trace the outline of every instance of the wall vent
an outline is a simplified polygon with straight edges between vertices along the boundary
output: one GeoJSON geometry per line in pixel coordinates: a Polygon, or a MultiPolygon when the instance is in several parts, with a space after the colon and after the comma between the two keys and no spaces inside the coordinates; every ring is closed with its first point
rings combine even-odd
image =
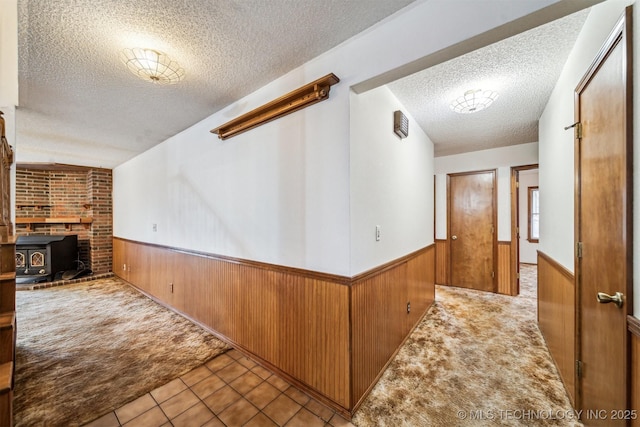
{"type": "Polygon", "coordinates": [[[408,135],[408,127],[409,125],[407,117],[400,110],[394,111],[394,133],[402,139],[406,138],[408,135]]]}

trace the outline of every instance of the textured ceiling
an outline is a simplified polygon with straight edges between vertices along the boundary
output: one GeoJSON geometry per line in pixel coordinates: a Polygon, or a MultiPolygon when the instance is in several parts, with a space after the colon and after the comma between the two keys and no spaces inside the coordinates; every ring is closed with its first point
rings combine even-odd
{"type": "MultiPolygon", "coordinates": [[[[105,0],[19,0],[19,107],[17,111],[17,161],[22,162],[58,162],[89,166],[113,167],[137,155],[315,57],[407,5],[413,0],[105,0]],[[135,78],[120,61],[119,54],[126,47],[148,47],[164,51],[183,66],[188,75],[179,85],[157,86],[135,78]]],[[[537,141],[537,122],[588,12],[583,11],[430,68],[388,85],[435,143],[437,156],[537,141]],[[476,114],[460,115],[450,111],[449,102],[473,88],[498,90],[500,98],[489,108],[476,114]]]]}
{"type": "Polygon", "coordinates": [[[98,0],[19,0],[19,107],[17,111],[17,161],[61,162],[90,166],[113,167],[148,149],[344,41],[412,2],[412,0],[98,0]],[[186,79],[178,85],[166,86],[152,85],[133,76],[119,60],[119,52],[132,46],[163,50],[186,70],[186,79]]]}
{"type": "Polygon", "coordinates": [[[434,142],[436,156],[440,156],[538,141],[538,121],[589,11],[585,10],[557,20],[409,76],[387,85],[434,142]],[[496,90],[500,96],[489,108],[473,114],[457,114],[448,107],[451,101],[461,96],[469,89],[496,90]]]}

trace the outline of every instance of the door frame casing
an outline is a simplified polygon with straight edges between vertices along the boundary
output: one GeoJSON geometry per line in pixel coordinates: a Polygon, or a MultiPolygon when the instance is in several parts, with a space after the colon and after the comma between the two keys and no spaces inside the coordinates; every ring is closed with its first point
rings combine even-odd
{"type": "MultiPolygon", "coordinates": [[[[625,154],[626,158],[625,179],[625,217],[624,221],[626,246],[625,267],[627,273],[623,287],[625,294],[623,311],[628,315],[633,314],[633,84],[632,7],[628,6],[584,75],[576,87],[574,94],[574,122],[579,123],[581,119],[580,114],[580,96],[582,92],[588,85],[608,56],[618,43],[623,43],[624,56],[623,61],[625,96],[625,154]]],[[[581,146],[579,138],[574,138],[574,249],[575,293],[575,351],[577,362],[582,360],[581,303],[582,299],[581,284],[581,263],[578,257],[577,248],[581,233],[580,215],[581,199],[581,146]]],[[[631,408],[631,354],[629,334],[625,323],[625,348],[623,352],[626,356],[624,363],[624,368],[626,372],[627,384],[626,396],[627,408],[631,408]]],[[[582,410],[583,404],[583,394],[581,378],[574,372],[576,388],[575,399],[575,407],[582,410]]]]}
{"type": "Polygon", "coordinates": [[[480,170],[452,173],[448,173],[446,182],[447,190],[447,237],[446,241],[448,256],[448,277],[449,285],[456,286],[452,281],[452,270],[454,267],[451,252],[451,213],[452,199],[450,181],[451,176],[462,176],[488,173],[492,173],[492,216],[493,228],[492,251],[492,267],[493,271],[492,284],[492,292],[497,293],[497,283],[498,278],[497,269],[497,235],[498,237],[497,222],[497,169],[484,169],[480,170]]]}
{"type": "Polygon", "coordinates": [[[539,169],[539,163],[526,165],[511,167],[511,235],[510,258],[510,295],[515,296],[520,294],[520,281],[518,276],[519,270],[519,244],[520,246],[518,229],[520,204],[518,187],[519,181],[519,172],[526,170],[539,169]]]}

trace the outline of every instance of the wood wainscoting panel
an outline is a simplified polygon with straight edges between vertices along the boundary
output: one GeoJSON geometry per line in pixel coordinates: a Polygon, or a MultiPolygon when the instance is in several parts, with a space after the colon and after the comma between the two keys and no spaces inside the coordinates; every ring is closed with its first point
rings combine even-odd
{"type": "Polygon", "coordinates": [[[640,319],[633,316],[627,316],[627,322],[630,338],[631,363],[630,370],[631,379],[630,384],[630,409],[635,410],[636,418],[632,419],[630,425],[633,427],[640,427],[640,342],[640,319]]]}
{"type": "Polygon", "coordinates": [[[400,346],[434,301],[436,247],[432,245],[353,278],[247,261],[114,238],[113,272],[159,302],[199,324],[308,392],[348,416],[354,412],[357,404],[365,397],[400,346]]]}
{"type": "Polygon", "coordinates": [[[406,277],[408,295],[407,300],[410,304],[410,311],[406,317],[407,318],[405,335],[409,334],[421,319],[434,302],[435,298],[435,253],[436,249],[434,245],[429,247],[421,254],[407,261],[407,279],[406,277]]]}
{"type": "Polygon", "coordinates": [[[123,269],[123,265],[125,262],[126,257],[125,253],[126,245],[124,241],[120,239],[114,238],[112,240],[113,253],[112,262],[112,271],[118,276],[126,280],[125,277],[125,273],[123,269]]]}
{"type": "Polygon", "coordinates": [[[431,245],[408,259],[373,276],[368,275],[364,280],[356,280],[351,287],[352,367],[352,396],[353,410],[357,409],[376,382],[401,345],[426,312],[435,299],[435,246],[431,245]],[[411,303],[411,310],[407,310],[407,303],[411,303]]]}
{"type": "Polygon", "coordinates": [[[435,261],[436,265],[435,274],[435,283],[442,285],[449,285],[449,249],[448,240],[444,239],[437,239],[435,242],[435,261]]]}
{"type": "Polygon", "coordinates": [[[352,287],[352,325],[353,331],[352,340],[353,368],[352,379],[353,401],[358,402],[361,396],[365,395],[371,385],[402,342],[406,328],[405,324],[407,297],[407,289],[401,278],[406,275],[406,263],[375,277],[359,282],[352,287]]]}
{"type": "Polygon", "coordinates": [[[233,262],[210,255],[189,252],[114,238],[114,262],[128,265],[125,275],[122,267],[113,269],[115,273],[158,301],[207,328],[224,340],[255,356],[268,366],[286,375],[307,390],[324,398],[326,403],[349,410],[350,404],[349,371],[349,288],[339,276],[334,281],[308,276],[294,270],[262,268],[250,263],[233,262]]]}
{"type": "Polygon", "coordinates": [[[576,388],[575,369],[576,356],[575,351],[576,328],[575,323],[575,282],[574,275],[554,260],[538,250],[538,321],[540,329],[559,372],[572,404],[575,405],[576,388]]]}
{"type": "Polygon", "coordinates": [[[514,287],[511,282],[511,241],[498,241],[497,284],[498,286],[497,293],[514,296],[518,294],[516,289],[514,293],[514,287]]]}

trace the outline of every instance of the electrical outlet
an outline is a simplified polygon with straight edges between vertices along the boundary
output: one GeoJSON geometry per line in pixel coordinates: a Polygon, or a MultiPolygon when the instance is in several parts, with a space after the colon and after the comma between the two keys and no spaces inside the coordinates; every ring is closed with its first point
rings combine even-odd
{"type": "Polygon", "coordinates": [[[407,302],[407,313],[410,313],[411,309],[411,307],[410,302],[407,302]]]}
{"type": "Polygon", "coordinates": [[[127,269],[127,265],[125,264],[123,264],[123,271],[126,271],[127,269]]]}
{"type": "Polygon", "coordinates": [[[376,241],[380,241],[381,239],[381,227],[378,225],[376,225],[375,233],[376,241]]]}
{"type": "Polygon", "coordinates": [[[153,222],[152,227],[153,232],[157,232],[157,228],[158,228],[156,223],[154,223],[153,222]]]}

